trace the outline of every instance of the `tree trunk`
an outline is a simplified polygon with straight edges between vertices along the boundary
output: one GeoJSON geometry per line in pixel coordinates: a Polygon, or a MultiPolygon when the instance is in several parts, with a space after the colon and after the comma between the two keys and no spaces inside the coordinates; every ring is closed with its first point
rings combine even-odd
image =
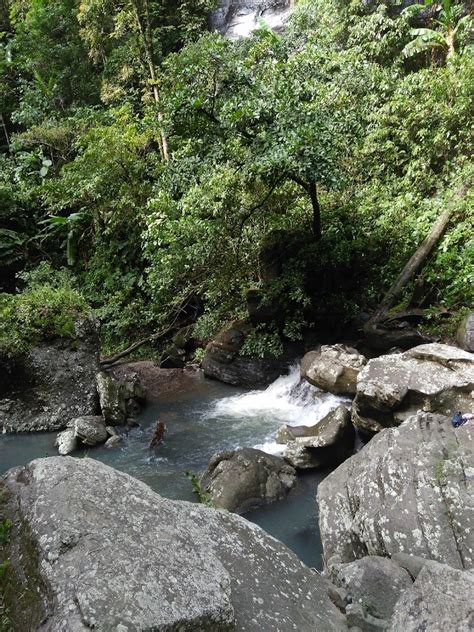
{"type": "MultiPolygon", "coordinates": [[[[412,256],[394,283],[385,295],[382,301],[370,319],[368,324],[374,323],[382,320],[387,311],[393,306],[401,294],[406,285],[417,273],[421,268],[426,259],[443,234],[446,229],[453,212],[454,205],[449,202],[447,207],[432,227],[431,231],[412,256]]],[[[466,187],[462,186],[453,197],[457,199],[465,194],[466,187]]]]}
{"type": "Polygon", "coordinates": [[[153,96],[158,109],[158,113],[157,117],[160,125],[160,149],[162,157],[165,162],[169,161],[169,151],[167,139],[162,127],[163,115],[159,108],[160,98],[156,78],[156,71],[154,61],[154,52],[150,21],[150,15],[148,1],[145,0],[144,16],[142,16],[140,3],[135,0],[133,3],[137,20],[138,27],[140,32],[149,76],[152,87],[153,96]],[[143,22],[145,16],[146,23],[143,22]]]}
{"type": "Polygon", "coordinates": [[[308,193],[310,197],[312,206],[313,214],[312,226],[313,230],[313,234],[315,241],[320,241],[322,233],[321,228],[321,211],[318,197],[317,193],[317,189],[315,181],[311,180],[308,187],[308,193]]]}

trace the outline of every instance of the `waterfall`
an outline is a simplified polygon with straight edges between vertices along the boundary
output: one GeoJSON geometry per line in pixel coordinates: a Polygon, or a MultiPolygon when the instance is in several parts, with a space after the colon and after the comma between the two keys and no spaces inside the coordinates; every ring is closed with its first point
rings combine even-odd
{"type": "Polygon", "coordinates": [[[247,421],[254,420],[255,424],[264,423],[271,431],[262,443],[255,445],[256,448],[272,454],[280,454],[285,447],[275,442],[275,433],[281,425],[286,424],[293,426],[304,425],[309,426],[314,425],[322,419],[332,410],[341,404],[350,406],[351,399],[333,395],[320,390],[310,384],[300,376],[299,364],[295,364],[287,376],[281,376],[265,390],[258,390],[218,400],[208,414],[212,418],[247,421]]]}

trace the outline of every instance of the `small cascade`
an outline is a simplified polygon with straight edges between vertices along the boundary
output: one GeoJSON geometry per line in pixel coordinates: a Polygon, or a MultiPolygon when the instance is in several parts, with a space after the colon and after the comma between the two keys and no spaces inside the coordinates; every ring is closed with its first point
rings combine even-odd
{"type": "Polygon", "coordinates": [[[254,391],[221,399],[215,403],[214,407],[206,414],[209,419],[214,418],[247,421],[251,420],[257,425],[263,425],[273,430],[263,442],[253,446],[271,454],[282,454],[283,446],[276,443],[274,439],[277,429],[283,424],[294,426],[304,425],[308,426],[315,425],[331,411],[341,404],[350,406],[351,399],[323,392],[310,384],[300,376],[299,364],[295,364],[287,376],[281,376],[266,389],[262,391],[254,391]]]}

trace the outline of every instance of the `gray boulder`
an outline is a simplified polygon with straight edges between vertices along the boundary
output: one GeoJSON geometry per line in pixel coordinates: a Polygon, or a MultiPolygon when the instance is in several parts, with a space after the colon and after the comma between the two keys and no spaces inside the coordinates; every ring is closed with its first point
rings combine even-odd
{"type": "Polygon", "coordinates": [[[474,573],[467,571],[461,571],[429,560],[424,566],[417,578],[412,588],[403,594],[397,604],[388,629],[389,632],[437,632],[442,631],[471,632],[474,628],[474,573]]]}
{"type": "Polygon", "coordinates": [[[474,312],[470,312],[464,319],[458,329],[457,334],[457,341],[460,346],[465,350],[470,352],[474,352],[474,312]]]}
{"type": "Polygon", "coordinates": [[[95,378],[99,365],[99,350],[98,323],[90,317],[76,323],[74,340],[60,339],[49,341],[34,347],[21,358],[12,363],[8,361],[0,362],[2,377],[0,381],[0,429],[8,433],[50,431],[65,428],[71,418],[83,415],[92,415],[96,413],[98,405],[95,378]]]}
{"type": "Polygon", "coordinates": [[[474,409],[474,355],[454,347],[436,343],[419,346],[400,354],[383,356],[370,360],[360,373],[357,382],[357,394],[353,404],[352,415],[353,424],[363,432],[370,433],[379,432],[382,428],[399,425],[406,419],[420,410],[450,415],[459,410],[466,412],[474,409]]]}
{"type": "Polygon", "coordinates": [[[217,8],[213,13],[211,17],[211,28],[215,29],[230,39],[237,39],[250,36],[252,32],[259,26],[259,20],[263,19],[271,28],[280,29],[284,26],[291,13],[293,6],[293,0],[221,0],[217,8]]]}
{"type": "Polygon", "coordinates": [[[359,452],[346,461],[327,477],[318,487],[319,517],[324,558],[327,562],[335,554],[345,563],[369,555],[389,557],[396,553],[408,553],[448,564],[455,568],[472,568],[474,564],[474,493],[472,473],[474,469],[474,425],[466,425],[454,430],[448,417],[426,413],[413,416],[397,428],[387,429],[378,434],[359,452]]]}
{"type": "MultiPolygon", "coordinates": [[[[32,595],[40,594],[46,605],[42,612],[29,611],[28,629],[46,632],[101,630],[153,630],[157,632],[212,630],[218,631],[233,630],[249,632],[262,630],[343,632],[346,628],[344,617],[328,599],[326,581],[302,564],[293,553],[258,527],[237,516],[190,503],[172,501],[159,496],[143,483],[94,460],[55,457],[33,461],[28,466],[9,471],[3,480],[3,489],[9,499],[9,512],[14,525],[11,542],[20,547],[19,528],[28,533],[28,549],[13,557],[10,571],[21,592],[24,581],[33,581],[32,595]]],[[[7,603],[12,621],[17,617],[18,599],[7,603]]]]}
{"type": "Polygon", "coordinates": [[[316,426],[294,428],[286,426],[278,432],[280,442],[286,435],[289,439],[283,456],[294,468],[301,469],[324,467],[330,464],[334,465],[340,463],[351,454],[354,444],[355,432],[351,420],[350,412],[342,405],[329,413],[316,426]]]}
{"type": "Polygon", "coordinates": [[[369,556],[341,566],[337,578],[337,582],[347,593],[348,599],[351,603],[360,605],[364,616],[369,615],[378,620],[388,620],[392,615],[396,604],[401,595],[412,586],[413,582],[408,572],[389,559],[378,556],[369,556]]]}
{"type": "Polygon", "coordinates": [[[296,471],[282,459],[251,448],[245,448],[214,455],[201,479],[201,488],[209,494],[209,498],[216,507],[222,508],[238,513],[244,513],[255,507],[268,504],[285,497],[297,482],[296,471]]]}
{"type": "Polygon", "coordinates": [[[301,363],[301,375],[311,384],[325,391],[341,395],[355,395],[358,375],[367,362],[366,358],[355,349],[341,344],[334,345],[323,345],[317,350],[308,352],[304,357],[301,363]]]}
{"type": "Polygon", "coordinates": [[[88,446],[94,446],[105,442],[108,438],[108,434],[103,416],[84,416],[75,419],[70,422],[70,425],[74,433],[74,435],[79,441],[88,446]]]}
{"type": "Polygon", "coordinates": [[[108,371],[101,371],[96,375],[97,389],[99,396],[100,407],[105,420],[110,425],[122,425],[126,423],[129,418],[133,418],[140,410],[141,405],[145,398],[145,392],[141,384],[139,374],[132,370],[122,371],[113,369],[108,371]]]}
{"type": "Polygon", "coordinates": [[[73,429],[71,428],[65,430],[58,434],[55,442],[55,446],[58,447],[58,451],[60,455],[65,456],[70,454],[77,450],[79,446],[79,442],[77,438],[73,429]]]}

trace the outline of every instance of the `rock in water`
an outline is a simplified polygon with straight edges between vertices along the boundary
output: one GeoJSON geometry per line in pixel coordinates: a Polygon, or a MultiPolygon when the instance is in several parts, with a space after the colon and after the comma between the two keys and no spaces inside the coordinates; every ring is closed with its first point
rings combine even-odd
{"type": "Polygon", "coordinates": [[[108,434],[103,416],[85,416],[74,419],[70,423],[70,424],[74,432],[74,436],[84,444],[91,447],[105,442],[108,438],[108,434]]]}
{"type": "Polygon", "coordinates": [[[445,631],[468,632],[474,630],[474,573],[467,571],[460,571],[429,560],[423,567],[412,588],[404,593],[397,604],[387,632],[434,632],[445,631]]]}
{"type": "Polygon", "coordinates": [[[79,446],[79,442],[77,438],[73,429],[66,429],[57,435],[56,441],[54,445],[58,447],[58,451],[60,455],[64,456],[68,455],[77,450],[79,446]]]}
{"type": "Polygon", "coordinates": [[[126,423],[129,418],[132,418],[139,412],[141,405],[145,398],[145,391],[141,385],[138,373],[132,370],[121,370],[120,366],[119,368],[99,372],[96,377],[98,391],[101,411],[108,425],[122,425],[126,423]]]}
{"type": "MultiPolygon", "coordinates": [[[[339,406],[323,418],[317,425],[305,428],[301,427],[293,428],[289,426],[284,427],[289,439],[283,457],[294,467],[298,469],[306,469],[339,464],[352,453],[354,444],[355,432],[351,420],[350,414],[346,407],[339,406]]],[[[285,433],[280,429],[279,434],[280,440],[285,433]]]]}
{"type": "Polygon", "coordinates": [[[214,506],[238,513],[243,513],[253,508],[273,502],[284,497],[297,482],[296,471],[282,459],[251,448],[244,448],[238,450],[220,453],[213,456],[206,471],[201,479],[201,486],[208,494],[214,506]]]}
{"type": "MultiPolygon", "coordinates": [[[[45,584],[45,598],[49,603],[43,618],[30,619],[30,629],[47,632],[99,630],[108,631],[143,630],[196,632],[200,630],[256,632],[278,629],[282,632],[341,632],[347,630],[344,617],[329,600],[326,581],[305,566],[283,545],[243,518],[191,503],[172,501],[159,496],[143,483],[94,460],[56,457],[34,461],[25,467],[9,471],[2,482],[18,514],[12,518],[31,532],[28,556],[16,558],[14,564],[28,560],[30,574],[32,563],[45,584]],[[37,558],[31,556],[31,547],[37,548],[37,558]]],[[[10,571],[21,577],[22,570],[14,565],[10,571]]]]}
{"type": "Polygon", "coordinates": [[[355,349],[340,344],[335,345],[323,345],[319,350],[307,352],[301,363],[301,375],[311,384],[327,392],[342,395],[355,395],[357,386],[357,376],[367,362],[366,358],[355,349]]]}
{"type": "Polygon", "coordinates": [[[352,410],[353,424],[363,432],[369,433],[378,432],[383,428],[398,425],[419,410],[450,415],[457,411],[471,411],[474,407],[474,355],[454,347],[436,343],[419,346],[400,354],[381,356],[369,361],[360,373],[357,380],[357,393],[352,410]]]}
{"type": "Polygon", "coordinates": [[[293,361],[297,354],[288,352],[279,358],[258,358],[242,355],[241,350],[247,337],[252,333],[253,329],[252,325],[244,320],[232,322],[221,331],[207,346],[202,363],[202,367],[206,376],[230,384],[253,388],[270,384],[286,371],[293,361]]]}
{"type": "Polygon", "coordinates": [[[325,562],[335,555],[343,562],[349,562],[367,555],[389,556],[401,552],[436,560],[461,569],[474,567],[474,490],[472,474],[474,470],[474,425],[466,425],[454,430],[449,417],[424,413],[414,416],[397,428],[387,429],[377,435],[359,452],[343,463],[319,485],[318,493],[320,528],[325,562]]]}
{"type": "Polygon", "coordinates": [[[0,427],[5,432],[27,432],[59,430],[66,427],[71,418],[83,415],[95,415],[98,408],[98,401],[95,383],[95,376],[99,367],[99,349],[98,324],[93,318],[77,321],[75,328],[75,340],[58,339],[34,347],[12,366],[4,367],[0,366],[2,377],[0,381],[0,427]],[[9,399],[1,399],[4,393],[9,399]]]}

